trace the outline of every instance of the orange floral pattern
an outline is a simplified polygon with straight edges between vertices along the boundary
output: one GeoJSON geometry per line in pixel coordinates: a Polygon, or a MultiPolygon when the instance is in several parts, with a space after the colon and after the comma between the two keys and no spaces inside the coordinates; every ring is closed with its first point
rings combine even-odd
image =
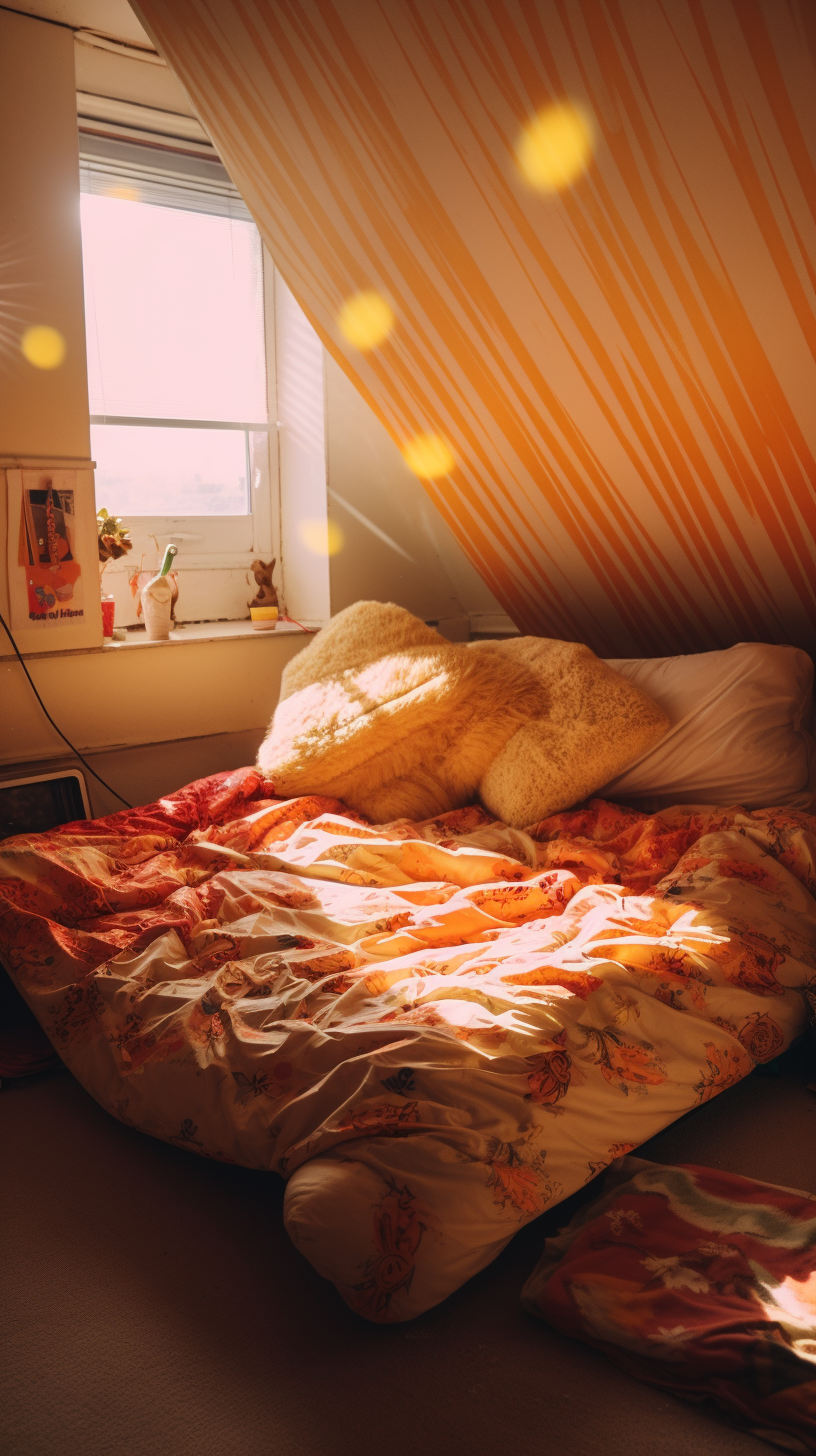
{"type": "Polygon", "coordinates": [[[577,971],[548,966],[538,966],[528,971],[508,975],[502,978],[508,985],[531,986],[561,986],[583,1000],[602,983],[588,971],[577,971]]]}
{"type": "Polygon", "coordinates": [[[737,878],[752,886],[771,891],[776,889],[777,882],[771,868],[744,860],[723,857],[717,861],[717,871],[720,877],[727,878],[737,878]]]}
{"type": "Polygon", "coordinates": [[[527,1075],[527,1088],[526,1099],[542,1106],[554,1107],[566,1094],[569,1088],[572,1072],[572,1060],[565,1048],[566,1033],[562,1031],[554,1040],[555,1044],[552,1050],[527,1059],[532,1069],[527,1075]]]}
{"type": "Polygon", "coordinates": [[[402,1104],[383,1103],[371,1105],[362,1105],[341,1116],[336,1125],[336,1132],[348,1132],[353,1136],[371,1134],[382,1136],[403,1136],[417,1129],[420,1121],[417,1102],[413,1101],[402,1104]]]}
{"type": "Polygon", "coordinates": [[[701,1073],[700,1078],[695,1087],[698,1103],[706,1102],[728,1087],[733,1085],[740,1080],[750,1068],[750,1055],[740,1046],[721,1047],[712,1042],[706,1042],[704,1047],[707,1067],[701,1073]]]}
{"type": "Polygon", "coordinates": [[[645,1092],[648,1086],[658,1086],[667,1079],[667,1069],[651,1043],[622,1033],[610,1026],[601,1029],[588,1029],[584,1045],[589,1051],[592,1061],[599,1065],[604,1078],[627,1096],[631,1090],[645,1092]]]}
{"type": "Polygon", "coordinates": [[[561,1185],[547,1177],[544,1171],[545,1152],[541,1151],[529,1151],[523,1139],[512,1142],[494,1142],[487,1160],[487,1173],[486,1186],[492,1191],[494,1202],[503,1212],[509,1212],[524,1220],[537,1216],[561,1193],[561,1185]]]}
{"type": "Polygon", "coordinates": [[[387,1321],[394,1297],[402,1291],[409,1291],[414,1274],[416,1258],[426,1228],[417,1209],[416,1198],[408,1187],[389,1182],[387,1189],[373,1214],[372,1231],[375,1252],[364,1262],[361,1280],[350,1287],[349,1301],[358,1312],[369,1318],[387,1321]]]}
{"type": "Polygon", "coordinates": [[[707,952],[709,958],[721,966],[728,980],[734,984],[757,992],[762,995],[780,996],[784,994],[784,987],[779,980],[778,973],[785,961],[788,948],[777,944],[768,937],[755,930],[751,931],[738,927],[729,926],[727,936],[718,944],[712,945],[707,952]]]}
{"type": "Polygon", "coordinates": [[[772,1061],[785,1047],[785,1038],[782,1029],[768,1013],[752,1012],[739,1029],[738,1039],[755,1062],[762,1063],[772,1061]]]}

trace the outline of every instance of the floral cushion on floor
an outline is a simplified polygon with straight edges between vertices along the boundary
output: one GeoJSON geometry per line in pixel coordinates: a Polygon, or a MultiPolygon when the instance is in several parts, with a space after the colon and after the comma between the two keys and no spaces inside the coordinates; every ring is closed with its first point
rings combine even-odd
{"type": "Polygon", "coordinates": [[[565,1334],[587,1341],[632,1374],[687,1398],[709,1397],[754,1434],[793,1452],[816,1452],[816,1197],[703,1166],[658,1166],[634,1157],[621,1157],[606,1172],[602,1197],[581,1209],[568,1226],[546,1244],[545,1253],[521,1294],[526,1308],[565,1334]]]}

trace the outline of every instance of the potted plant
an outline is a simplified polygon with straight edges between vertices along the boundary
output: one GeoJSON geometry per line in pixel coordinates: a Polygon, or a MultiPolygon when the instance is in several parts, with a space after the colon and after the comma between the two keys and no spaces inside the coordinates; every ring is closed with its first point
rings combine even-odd
{"type": "MultiPolygon", "coordinates": [[[[119,559],[131,550],[133,544],[130,537],[128,528],[124,527],[122,519],[109,514],[105,508],[100,508],[97,512],[98,552],[100,567],[100,584],[106,567],[111,560],[119,559]]],[[[112,595],[103,595],[101,600],[104,637],[109,638],[113,636],[115,601],[112,595]]]]}

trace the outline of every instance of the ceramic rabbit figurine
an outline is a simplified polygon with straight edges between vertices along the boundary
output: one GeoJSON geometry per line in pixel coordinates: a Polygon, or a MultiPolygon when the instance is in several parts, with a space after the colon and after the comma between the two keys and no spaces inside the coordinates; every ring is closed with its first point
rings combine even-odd
{"type": "Polygon", "coordinates": [[[276,562],[276,557],[268,565],[260,559],[253,561],[251,568],[258,588],[255,598],[248,604],[250,608],[271,607],[279,607],[277,592],[272,581],[272,575],[276,562]]]}

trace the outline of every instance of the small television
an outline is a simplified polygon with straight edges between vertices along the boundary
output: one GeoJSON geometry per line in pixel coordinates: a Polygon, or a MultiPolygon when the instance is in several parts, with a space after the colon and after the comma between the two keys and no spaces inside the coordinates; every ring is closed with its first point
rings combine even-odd
{"type": "Polygon", "coordinates": [[[78,770],[67,770],[19,778],[0,780],[0,839],[24,833],[40,833],[75,820],[89,819],[91,815],[84,775],[78,770]]]}

